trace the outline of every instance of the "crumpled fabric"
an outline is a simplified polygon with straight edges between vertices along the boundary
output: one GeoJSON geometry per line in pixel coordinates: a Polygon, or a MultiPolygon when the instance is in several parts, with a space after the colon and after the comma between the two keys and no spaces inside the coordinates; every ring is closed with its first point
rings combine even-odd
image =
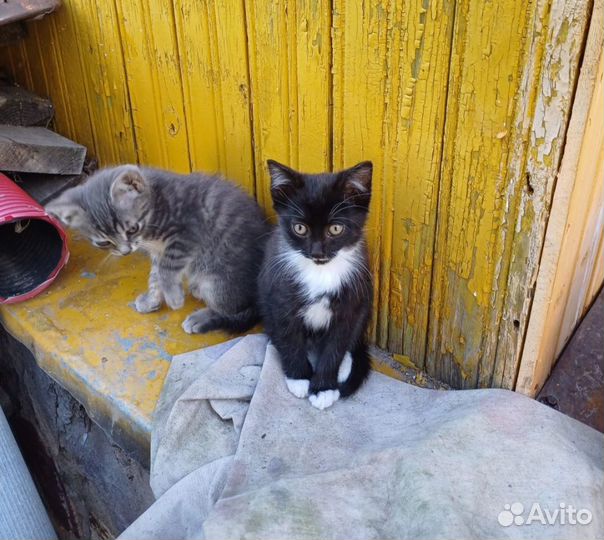
{"type": "Polygon", "coordinates": [[[157,407],[152,438],[151,486],[158,500],[121,535],[120,539],[347,539],[476,539],[493,538],[579,540],[604,538],[602,499],[604,489],[604,435],[523,395],[504,390],[441,391],[418,388],[374,372],[357,394],[321,412],[288,392],[276,351],[263,334],[248,336],[174,358],[157,407]],[[569,523],[568,506],[581,511],[582,522],[592,515],[588,524],[569,523]]]}

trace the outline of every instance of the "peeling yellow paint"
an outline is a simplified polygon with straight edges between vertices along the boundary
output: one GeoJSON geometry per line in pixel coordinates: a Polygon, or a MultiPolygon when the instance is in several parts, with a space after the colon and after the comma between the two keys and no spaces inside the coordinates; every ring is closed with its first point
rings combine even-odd
{"type": "Polygon", "coordinates": [[[148,278],[149,262],[144,256],[116,257],[94,248],[84,241],[71,241],[71,259],[51,288],[39,296],[25,303],[1,306],[0,318],[6,329],[35,353],[38,364],[81,401],[93,418],[109,430],[123,430],[144,446],[148,445],[152,414],[173,355],[215,344],[228,339],[225,334],[217,332],[204,335],[188,335],[179,326],[188,313],[202,306],[190,297],[182,309],[174,312],[165,307],[152,314],[139,314],[130,305],[138,294],[144,292],[148,278]]]}
{"type": "Polygon", "coordinates": [[[250,94],[246,48],[245,12],[242,3],[225,0],[203,1],[183,1],[174,3],[177,42],[180,58],[180,76],[183,84],[185,121],[190,152],[192,169],[219,172],[240,183],[251,194],[255,193],[254,162],[252,152],[252,134],[250,112],[250,94]]]}
{"type": "Polygon", "coordinates": [[[397,362],[406,367],[414,369],[417,369],[417,367],[411,360],[408,356],[394,353],[392,356],[397,362]]]}
{"type": "Polygon", "coordinates": [[[113,0],[98,5],[82,0],[66,0],[59,12],[29,25],[28,39],[8,49],[6,67],[21,83],[53,98],[57,110],[56,129],[88,146],[103,164],[132,160],[179,170],[202,169],[224,173],[241,184],[267,209],[271,207],[265,159],[272,158],[309,172],[342,168],[367,159],[374,162],[372,205],[367,230],[376,288],[372,340],[455,386],[513,386],[519,349],[530,305],[531,281],[537,267],[547,214],[590,4],[589,0],[546,0],[486,2],[463,0],[383,0],[354,2],[342,0],[199,0],[175,0],[164,2],[113,0]]]}
{"type": "Polygon", "coordinates": [[[253,99],[254,146],[257,198],[266,209],[271,209],[270,184],[266,163],[266,159],[273,159],[310,172],[320,172],[331,168],[330,141],[330,67],[331,51],[330,28],[331,14],[322,3],[312,0],[300,0],[292,3],[281,0],[272,2],[257,1],[247,4],[247,29],[251,84],[253,99]]]}
{"type": "Polygon", "coordinates": [[[156,2],[152,0],[115,0],[118,24],[123,52],[123,60],[127,77],[138,158],[142,163],[171,169],[181,172],[189,172],[191,166],[187,135],[187,121],[185,116],[180,71],[180,58],[178,54],[173,6],[170,2],[156,2]]]}

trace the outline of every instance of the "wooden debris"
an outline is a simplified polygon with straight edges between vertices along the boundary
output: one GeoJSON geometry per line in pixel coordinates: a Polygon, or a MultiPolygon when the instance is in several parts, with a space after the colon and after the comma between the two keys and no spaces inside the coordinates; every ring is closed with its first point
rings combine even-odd
{"type": "Polygon", "coordinates": [[[81,174],[86,153],[86,148],[47,129],[39,127],[27,127],[0,125],[0,170],[9,171],[54,174],[81,174]]]}
{"type": "Polygon", "coordinates": [[[0,12],[0,26],[17,21],[33,18],[38,18],[55,10],[60,4],[60,0],[0,0],[1,7],[0,12]]]}
{"type": "Polygon", "coordinates": [[[0,125],[29,126],[40,126],[47,127],[53,116],[54,112],[52,104],[49,100],[36,95],[18,86],[0,86],[0,125]]]}
{"type": "Polygon", "coordinates": [[[43,206],[53,199],[57,197],[65,190],[82,182],[86,174],[76,175],[47,175],[18,173],[10,175],[16,184],[25,191],[37,202],[43,206]]]}

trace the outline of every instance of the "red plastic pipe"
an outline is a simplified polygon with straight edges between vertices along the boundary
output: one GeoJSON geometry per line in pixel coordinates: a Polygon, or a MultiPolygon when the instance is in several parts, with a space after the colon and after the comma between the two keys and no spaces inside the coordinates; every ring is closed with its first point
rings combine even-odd
{"type": "Polygon", "coordinates": [[[44,208],[35,201],[10,179],[0,173],[0,304],[16,303],[32,298],[44,290],[54,281],[62,267],[67,263],[69,256],[65,232],[57,220],[45,212],[44,208]]]}

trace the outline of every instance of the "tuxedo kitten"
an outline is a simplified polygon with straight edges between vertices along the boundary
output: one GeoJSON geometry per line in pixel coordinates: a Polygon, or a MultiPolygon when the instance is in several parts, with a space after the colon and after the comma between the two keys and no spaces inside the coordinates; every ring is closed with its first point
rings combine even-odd
{"type": "Polygon", "coordinates": [[[368,375],[370,364],[365,333],[370,318],[373,289],[363,228],[368,214],[371,190],[372,163],[364,162],[342,172],[311,175],[298,172],[276,162],[267,161],[271,177],[271,192],[275,211],[278,215],[278,225],[269,241],[259,280],[259,303],[266,331],[280,356],[289,391],[301,399],[308,396],[312,405],[321,410],[330,406],[340,397],[346,397],[356,391],[368,375]]]}
{"type": "Polygon", "coordinates": [[[135,309],[141,313],[148,313],[159,309],[164,301],[172,310],[182,307],[185,296],[182,283],[185,277],[193,296],[204,301],[207,307],[194,312],[185,319],[182,326],[186,333],[201,333],[219,329],[241,333],[258,322],[256,286],[269,228],[263,213],[255,201],[235,185],[219,178],[200,174],[180,175],[155,169],[124,165],[99,171],[83,184],[67,191],[47,206],[47,210],[68,226],[79,230],[97,247],[107,249],[118,255],[126,255],[138,249],[145,251],[152,260],[148,291],[135,298],[135,309]]]}

